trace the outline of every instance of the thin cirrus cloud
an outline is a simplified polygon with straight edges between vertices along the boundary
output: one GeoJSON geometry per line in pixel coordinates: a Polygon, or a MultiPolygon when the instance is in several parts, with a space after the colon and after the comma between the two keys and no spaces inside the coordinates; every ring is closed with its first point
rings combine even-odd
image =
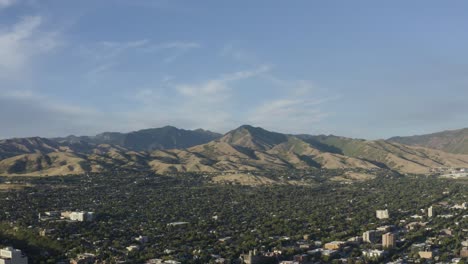
{"type": "Polygon", "coordinates": [[[17,3],[17,0],[0,0],[0,10],[12,6],[17,3]]]}
{"type": "Polygon", "coordinates": [[[148,53],[169,52],[171,56],[176,55],[181,55],[193,49],[199,48],[202,46],[196,42],[184,42],[180,41],[174,42],[154,43],[148,39],[138,39],[140,40],[124,41],[120,42],[112,41],[101,41],[90,47],[84,48],[85,52],[93,58],[97,60],[111,59],[119,56],[127,52],[143,52],[148,53]]]}
{"type": "Polygon", "coordinates": [[[155,43],[148,39],[138,39],[140,40],[124,41],[119,42],[113,41],[102,41],[81,47],[81,53],[86,61],[87,60],[93,64],[87,74],[89,76],[94,76],[104,72],[108,72],[120,62],[123,55],[133,55],[137,53],[157,53],[165,55],[160,60],[165,63],[170,63],[175,61],[190,51],[202,47],[198,42],[185,42],[181,41],[171,42],[155,43]]]}
{"type": "Polygon", "coordinates": [[[92,109],[65,103],[47,96],[28,90],[5,90],[0,95],[0,122],[2,126],[0,133],[0,138],[15,137],[44,136],[61,136],[70,134],[81,133],[96,132],[96,128],[106,120],[98,111],[92,109]]]}
{"type": "Polygon", "coordinates": [[[315,94],[317,86],[306,80],[295,80],[289,81],[280,79],[273,74],[270,65],[261,65],[253,68],[219,75],[218,77],[205,80],[198,83],[187,83],[181,84],[167,83],[165,89],[173,90],[177,93],[165,96],[162,89],[141,89],[134,98],[145,107],[128,114],[141,123],[152,124],[150,119],[144,120],[144,117],[152,117],[158,119],[170,116],[172,120],[171,124],[187,128],[196,128],[201,127],[220,132],[225,132],[239,125],[248,123],[265,127],[272,130],[287,132],[309,132],[310,126],[321,121],[332,113],[323,110],[325,103],[338,99],[338,97],[321,98],[315,94]],[[275,90],[280,93],[271,97],[267,95],[256,98],[253,103],[243,103],[245,97],[251,97],[248,92],[241,95],[242,85],[254,79],[267,90],[275,90]]]}
{"type": "MultiPolygon", "coordinates": [[[[259,59],[247,59],[256,57],[254,53],[242,51],[230,46],[218,47],[218,53],[209,51],[198,41],[166,41],[148,36],[121,41],[99,41],[92,39],[84,39],[80,42],[70,41],[67,30],[55,31],[46,16],[34,15],[15,19],[0,28],[0,122],[2,126],[0,138],[20,136],[38,136],[91,135],[105,131],[129,131],[151,127],[170,125],[191,129],[202,128],[225,132],[241,124],[248,123],[282,131],[294,121],[309,124],[325,118],[327,113],[321,110],[323,105],[311,99],[316,97],[311,91],[316,88],[307,80],[286,81],[277,76],[284,76],[278,72],[274,73],[271,64],[259,59]],[[191,52],[216,56],[238,70],[216,74],[216,67],[201,76],[175,70],[163,64],[182,63],[182,57],[191,52]],[[135,91],[134,87],[125,87],[133,81],[124,72],[131,67],[144,67],[146,71],[138,72],[136,85],[143,88],[135,91]],[[93,91],[96,96],[87,101],[85,92],[80,92],[81,87],[85,91],[93,91]],[[160,68],[150,71],[154,64],[145,60],[160,62],[160,68]],[[108,103],[116,105],[124,105],[109,110],[108,103]],[[77,79],[76,83],[67,82],[68,77],[77,79]],[[41,64],[49,59],[53,64],[41,64]],[[131,100],[121,98],[130,94],[131,100]],[[102,91],[91,87],[104,87],[102,91]],[[117,66],[126,65],[117,71],[117,66]],[[42,74],[50,71],[55,74],[42,74]]],[[[12,6],[15,1],[0,0],[2,7],[12,6]]],[[[113,37],[104,35],[103,39],[113,37]]]]}
{"type": "Polygon", "coordinates": [[[23,18],[18,22],[11,26],[5,29],[0,31],[0,78],[18,74],[22,74],[24,69],[30,66],[36,56],[47,53],[57,47],[60,43],[57,32],[47,31],[42,30],[43,18],[40,16],[29,16],[23,18]]]}
{"type": "Polygon", "coordinates": [[[162,60],[166,63],[171,63],[173,62],[191,50],[201,48],[201,44],[196,42],[186,42],[179,41],[175,42],[170,42],[149,46],[146,50],[146,51],[151,52],[160,52],[165,50],[167,51],[168,50],[172,52],[162,60]]]}
{"type": "Polygon", "coordinates": [[[320,106],[326,100],[314,100],[300,99],[296,97],[295,98],[285,99],[275,99],[262,104],[250,111],[247,120],[252,123],[266,128],[289,133],[309,133],[311,127],[331,114],[323,111],[320,106]]]}
{"type": "Polygon", "coordinates": [[[175,89],[181,94],[181,95],[191,97],[195,99],[203,99],[218,100],[223,97],[226,97],[228,92],[230,92],[231,88],[229,84],[237,81],[244,80],[262,75],[270,70],[270,66],[266,65],[263,65],[251,70],[240,71],[232,73],[221,75],[220,77],[208,80],[198,84],[184,84],[176,85],[175,89]]]}

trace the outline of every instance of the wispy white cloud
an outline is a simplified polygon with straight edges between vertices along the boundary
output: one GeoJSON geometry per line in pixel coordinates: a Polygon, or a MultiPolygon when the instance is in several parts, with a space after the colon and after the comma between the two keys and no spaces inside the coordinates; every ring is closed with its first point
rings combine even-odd
{"type": "Polygon", "coordinates": [[[231,43],[227,44],[221,49],[220,54],[222,57],[229,58],[237,62],[251,64],[257,64],[260,62],[258,58],[256,58],[256,55],[243,49],[242,49],[231,43]]]}
{"type": "Polygon", "coordinates": [[[169,63],[174,61],[193,49],[202,47],[198,42],[186,42],[178,41],[174,42],[154,43],[150,40],[146,39],[138,39],[140,40],[124,41],[103,41],[87,46],[81,47],[81,52],[86,59],[90,60],[93,65],[86,75],[90,76],[108,71],[119,64],[121,57],[127,54],[144,53],[161,53],[159,60],[164,63],[169,63]]]}
{"type": "Polygon", "coordinates": [[[85,108],[78,106],[61,102],[53,99],[45,95],[43,95],[31,90],[7,90],[3,91],[1,97],[5,99],[9,99],[19,101],[30,102],[36,105],[41,105],[45,108],[51,111],[56,112],[62,113],[62,114],[79,116],[80,115],[92,115],[97,113],[97,111],[89,108],[85,108]]]}
{"type": "Polygon", "coordinates": [[[103,41],[98,43],[98,47],[94,51],[98,51],[90,53],[95,56],[95,59],[103,60],[104,59],[112,59],[128,51],[135,50],[147,46],[150,40],[144,39],[139,40],[122,42],[108,41],[103,41]]]}
{"type": "Polygon", "coordinates": [[[17,3],[19,1],[15,0],[0,0],[0,10],[11,6],[17,3]]]}
{"type": "Polygon", "coordinates": [[[111,122],[116,122],[108,115],[100,112],[92,108],[65,102],[59,99],[50,97],[31,90],[20,90],[8,90],[0,92],[0,122],[2,126],[0,133],[0,138],[13,137],[38,136],[61,136],[71,134],[82,134],[95,133],[107,128],[111,122]]]}
{"type": "Polygon", "coordinates": [[[59,46],[60,42],[59,37],[57,32],[51,32],[40,29],[43,23],[43,18],[40,16],[29,16],[23,18],[17,23],[10,27],[0,31],[0,78],[2,77],[19,74],[32,63],[34,57],[50,51],[59,46]]]}
{"type": "Polygon", "coordinates": [[[312,100],[290,99],[276,99],[262,104],[259,107],[255,108],[250,119],[256,123],[274,123],[276,122],[284,124],[285,121],[288,122],[288,120],[297,122],[298,121],[316,122],[321,120],[326,114],[316,107],[324,100],[312,100]]]}
{"type": "Polygon", "coordinates": [[[223,132],[233,128],[233,125],[243,124],[237,120],[237,115],[233,108],[236,104],[231,100],[231,96],[235,94],[234,88],[238,85],[235,82],[259,77],[267,73],[271,67],[267,65],[261,65],[254,68],[220,75],[216,78],[208,79],[199,83],[191,84],[187,83],[179,84],[173,76],[169,81],[163,82],[160,87],[140,89],[133,98],[141,107],[125,113],[125,116],[135,125],[140,127],[170,124],[186,128],[200,128],[200,127],[223,132]]]}
{"type": "Polygon", "coordinates": [[[191,50],[196,49],[201,47],[201,44],[196,42],[186,42],[178,41],[176,42],[170,42],[153,45],[146,48],[147,53],[148,52],[153,52],[170,51],[168,55],[163,59],[163,62],[168,63],[174,62],[174,61],[182,56],[191,50]]]}
{"type": "Polygon", "coordinates": [[[252,69],[229,73],[197,83],[191,84],[187,83],[179,84],[173,80],[169,84],[165,84],[157,89],[141,89],[135,97],[143,107],[127,114],[132,117],[132,121],[140,124],[153,124],[157,119],[164,124],[172,124],[187,128],[195,128],[202,127],[217,131],[224,132],[241,124],[248,123],[264,127],[268,129],[285,132],[303,133],[312,132],[312,128],[332,114],[326,110],[326,103],[340,98],[338,96],[324,97],[318,93],[319,86],[308,80],[284,80],[275,76],[269,65],[261,65],[252,69]],[[256,82],[272,90],[283,91],[279,93],[265,94],[253,100],[256,104],[246,104],[240,101],[237,81],[247,81],[256,77],[256,82]],[[159,91],[167,90],[172,87],[177,94],[165,95],[159,91]]]}
{"type": "Polygon", "coordinates": [[[245,120],[253,124],[261,126],[268,129],[289,133],[313,133],[311,129],[333,113],[327,111],[325,106],[327,102],[333,101],[339,99],[339,96],[323,97],[317,94],[318,86],[307,80],[283,80],[271,74],[266,77],[273,85],[276,85],[288,92],[286,94],[272,98],[261,103],[247,112],[245,120]]]}
{"type": "Polygon", "coordinates": [[[228,93],[231,89],[229,84],[236,81],[243,80],[255,77],[263,74],[268,72],[271,67],[267,65],[263,65],[251,70],[241,71],[222,75],[217,78],[208,80],[198,84],[184,84],[176,85],[176,90],[182,95],[191,97],[195,99],[202,99],[219,100],[222,98],[228,98],[228,93]]]}
{"type": "Polygon", "coordinates": [[[196,48],[200,48],[201,46],[199,43],[195,42],[185,42],[179,41],[175,42],[169,42],[155,45],[149,48],[153,50],[153,51],[157,50],[170,49],[178,49],[187,50],[196,48]]]}

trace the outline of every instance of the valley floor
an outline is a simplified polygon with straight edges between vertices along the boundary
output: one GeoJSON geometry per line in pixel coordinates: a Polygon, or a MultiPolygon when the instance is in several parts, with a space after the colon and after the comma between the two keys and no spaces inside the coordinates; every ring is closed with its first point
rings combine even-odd
{"type": "Polygon", "coordinates": [[[277,173],[265,172],[260,175],[212,175],[201,173],[183,173],[166,176],[147,174],[143,175],[120,173],[94,174],[83,176],[36,178],[23,177],[1,179],[15,188],[1,188],[0,193],[0,245],[13,245],[28,255],[31,263],[57,263],[74,258],[82,253],[91,253],[98,261],[136,263],[144,263],[151,259],[172,260],[184,263],[237,263],[241,255],[255,249],[265,258],[274,253],[274,263],[300,257],[305,263],[342,261],[368,263],[374,259],[363,256],[375,249],[384,255],[375,258],[375,262],[398,260],[409,262],[420,260],[420,251],[431,251],[438,260],[449,260],[460,256],[463,241],[467,241],[468,223],[467,211],[461,204],[467,200],[468,190],[465,185],[453,180],[421,176],[403,176],[382,172],[373,177],[359,173],[344,175],[325,170],[312,172],[294,171],[277,173]],[[362,239],[363,232],[384,228],[396,236],[395,248],[383,251],[381,237],[372,243],[364,243],[362,239]],[[63,211],[93,212],[95,217],[83,222],[64,218],[63,211]],[[378,209],[388,209],[389,219],[376,219],[378,209]],[[339,247],[329,251],[331,241],[342,241],[339,247]],[[429,219],[426,208],[434,207],[436,215],[429,219]],[[340,175],[349,181],[329,180],[340,175]],[[253,180],[253,184],[242,184],[246,181],[253,180]]]}

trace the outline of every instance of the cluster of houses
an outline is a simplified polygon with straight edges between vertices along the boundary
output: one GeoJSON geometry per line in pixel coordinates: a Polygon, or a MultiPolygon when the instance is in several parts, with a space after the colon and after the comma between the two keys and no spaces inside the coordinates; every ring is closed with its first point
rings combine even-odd
{"type": "MultiPolygon", "coordinates": [[[[361,235],[351,237],[342,241],[333,241],[326,243],[312,240],[306,235],[303,239],[293,242],[295,249],[302,253],[294,255],[291,259],[285,260],[284,254],[279,249],[272,252],[264,252],[253,250],[239,256],[239,262],[247,264],[271,263],[290,264],[300,264],[313,263],[325,259],[336,259],[346,263],[347,258],[381,260],[392,254],[392,249],[397,249],[404,244],[410,243],[406,256],[417,256],[421,259],[437,261],[440,255],[438,249],[440,240],[454,236],[454,230],[446,225],[443,229],[433,224],[434,219],[441,218],[449,219],[455,217],[468,218],[468,215],[463,215],[463,211],[468,209],[468,203],[452,204],[445,202],[440,202],[426,209],[421,209],[421,213],[409,216],[391,223],[401,223],[396,225],[389,224],[390,214],[389,209],[375,210],[375,217],[381,221],[381,226],[374,227],[370,230],[365,230],[361,235]],[[424,242],[415,243],[405,239],[406,234],[420,230],[433,230],[431,237],[426,237],[424,242]],[[355,252],[359,252],[358,257],[355,252]]],[[[79,222],[94,221],[95,217],[94,212],[78,211],[47,211],[39,214],[39,221],[68,221],[79,222]]],[[[27,258],[19,250],[9,247],[0,250],[0,264],[27,264],[27,258]]],[[[149,243],[149,238],[143,235],[133,238],[126,248],[127,252],[139,251],[144,245],[149,243]]],[[[73,264],[81,264],[96,263],[100,257],[90,253],[82,253],[69,261],[73,264]]],[[[468,240],[463,240],[459,250],[451,261],[455,263],[462,258],[468,258],[468,240]]],[[[174,260],[150,259],[145,263],[152,264],[176,264],[181,263],[174,260]]],[[[213,254],[214,263],[230,263],[230,260],[213,254]]],[[[172,227],[190,224],[186,222],[174,222],[166,225],[172,227]]],[[[41,235],[46,236],[54,231],[53,229],[41,229],[41,235]]],[[[219,243],[229,243],[233,237],[219,238],[219,243]]],[[[406,263],[407,259],[400,259],[392,263],[406,263]]],[[[468,229],[463,231],[468,233],[468,229]]],[[[169,254],[172,252],[164,252],[169,254]]]]}
{"type": "MultiPolygon", "coordinates": [[[[321,241],[309,241],[303,240],[297,242],[298,248],[304,250],[304,254],[300,254],[293,256],[292,260],[288,260],[278,261],[283,258],[280,251],[268,252],[258,252],[254,250],[240,256],[241,263],[248,264],[270,263],[291,264],[295,264],[318,263],[317,260],[324,259],[336,259],[341,261],[341,263],[346,263],[352,252],[359,250],[361,256],[355,259],[366,259],[378,261],[383,259],[391,253],[391,250],[408,242],[404,237],[407,233],[421,229],[432,230],[430,226],[432,219],[445,215],[437,215],[435,208],[431,206],[424,212],[428,215],[420,217],[429,220],[426,222],[411,222],[407,223],[409,219],[403,219],[399,221],[404,225],[386,225],[378,227],[374,230],[368,230],[363,232],[362,236],[351,237],[345,241],[332,241],[322,245],[321,241]]],[[[436,237],[427,237],[424,243],[412,243],[408,252],[412,257],[417,256],[421,259],[436,261],[439,259],[438,242],[442,239],[454,236],[453,230],[449,228],[444,228],[437,231],[436,237]]],[[[453,258],[450,263],[457,263],[463,258],[468,258],[468,240],[461,242],[462,248],[457,257],[453,258]]],[[[451,206],[444,204],[445,209],[452,210],[456,209],[463,210],[468,209],[468,203],[464,203],[451,206]]],[[[386,219],[390,216],[388,210],[376,210],[376,217],[379,219],[386,219]]],[[[386,261],[389,263],[407,263],[409,256],[405,256],[406,260],[401,258],[393,262],[386,261]]],[[[463,231],[468,233],[468,229],[463,231]]],[[[415,218],[411,216],[408,218],[415,218]]]]}
{"type": "Polygon", "coordinates": [[[441,177],[458,179],[461,178],[467,178],[468,176],[468,168],[452,168],[438,167],[440,168],[435,168],[431,169],[431,172],[440,175],[441,177]]]}
{"type": "MultiPolygon", "coordinates": [[[[284,255],[279,249],[272,252],[262,252],[254,250],[240,256],[239,261],[246,264],[273,263],[288,264],[297,264],[316,263],[317,260],[330,259],[346,260],[358,251],[360,256],[354,258],[380,260],[391,254],[391,250],[400,246],[405,243],[405,234],[421,229],[430,230],[432,220],[438,218],[445,218],[456,213],[447,214],[437,213],[444,211],[464,210],[468,209],[468,203],[464,203],[451,205],[441,202],[422,211],[424,215],[416,214],[400,220],[399,226],[391,225],[383,225],[371,230],[366,230],[359,236],[355,236],[343,241],[333,241],[326,243],[310,240],[306,234],[303,240],[294,242],[303,253],[295,255],[289,260],[284,260],[284,255]]],[[[437,241],[445,237],[453,237],[453,229],[445,228],[438,231],[438,235],[434,237],[428,237],[424,243],[412,243],[408,251],[422,259],[433,260],[438,260],[437,241]]],[[[63,212],[51,211],[39,215],[40,221],[63,219],[71,221],[94,221],[94,212],[77,212],[67,211],[63,212]]],[[[147,236],[142,235],[132,238],[133,243],[126,247],[127,252],[138,251],[150,241],[147,236]]],[[[69,262],[73,264],[82,264],[95,263],[99,260],[93,253],[80,254],[69,262]]],[[[376,218],[383,221],[390,218],[390,213],[388,209],[376,210],[375,214],[376,218]]],[[[181,263],[175,260],[149,259],[146,264],[176,264],[181,263]]],[[[462,247],[458,257],[463,258],[468,257],[468,240],[462,242],[462,247]]],[[[230,263],[230,260],[213,254],[214,263],[230,263]]],[[[227,243],[231,241],[231,237],[219,238],[219,243],[227,243]]],[[[167,226],[176,226],[189,224],[186,222],[173,222],[167,226]]],[[[54,230],[41,230],[46,235],[54,230]]],[[[392,263],[404,263],[405,261],[401,259],[392,263]]],[[[20,262],[3,262],[7,263],[22,263],[20,262]]],[[[452,260],[457,262],[457,257],[452,260]]]]}

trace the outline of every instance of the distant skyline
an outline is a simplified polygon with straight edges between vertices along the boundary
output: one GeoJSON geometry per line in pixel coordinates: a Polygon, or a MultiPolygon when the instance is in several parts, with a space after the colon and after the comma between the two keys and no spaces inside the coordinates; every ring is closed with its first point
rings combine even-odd
{"type": "Polygon", "coordinates": [[[201,128],[224,133],[245,123],[284,133],[326,134],[369,139],[374,139],[430,133],[468,127],[468,33],[468,2],[464,1],[268,1],[238,1],[104,0],[100,1],[16,0],[0,0],[0,138],[39,136],[93,135],[107,131],[126,132],[169,125],[187,129],[201,128]]]}

